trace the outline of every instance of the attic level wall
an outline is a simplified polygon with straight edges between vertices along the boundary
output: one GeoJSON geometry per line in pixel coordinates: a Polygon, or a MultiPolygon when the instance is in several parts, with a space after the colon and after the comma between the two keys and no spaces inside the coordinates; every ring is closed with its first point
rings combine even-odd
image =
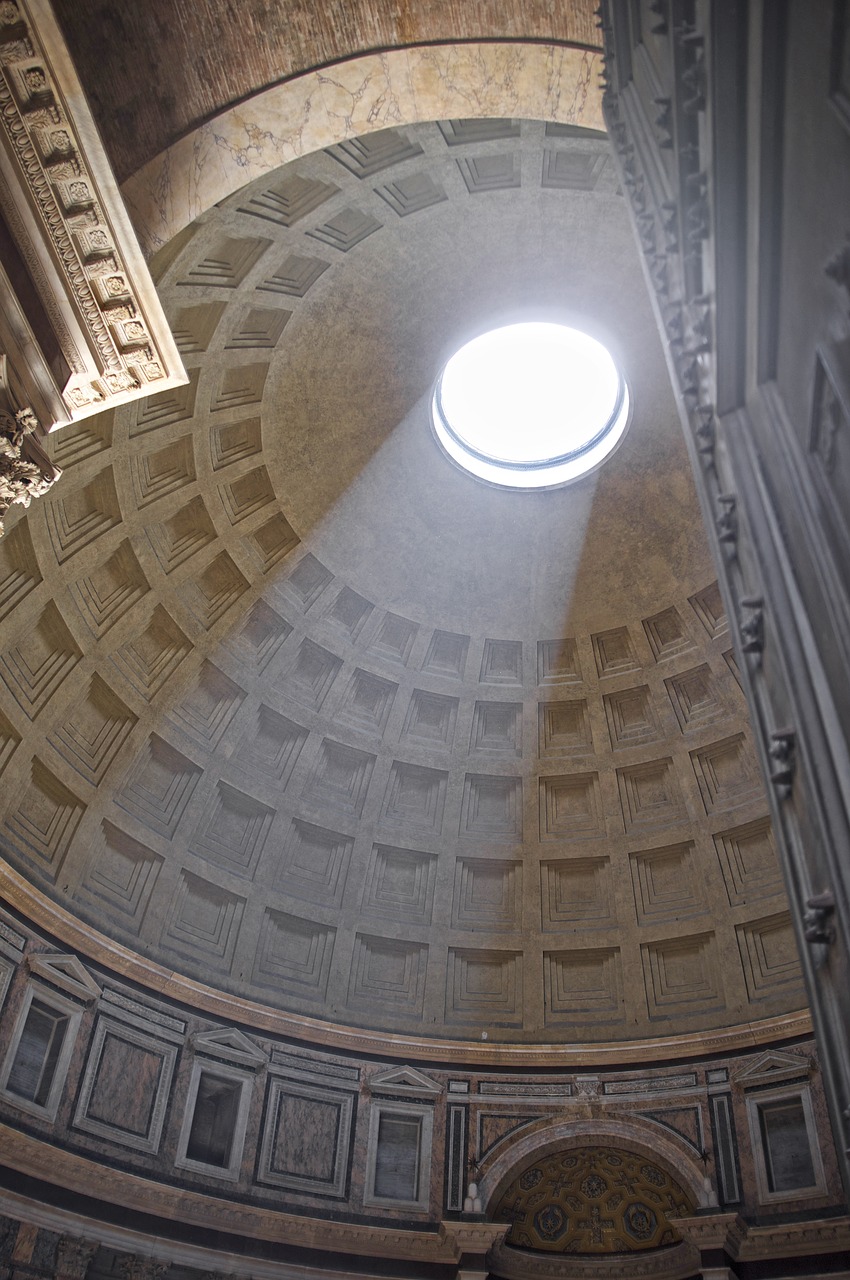
{"type": "Polygon", "coordinates": [[[850,767],[848,754],[850,638],[850,308],[850,256],[846,218],[850,188],[850,125],[848,121],[848,6],[844,3],[715,3],[699,0],[636,6],[647,21],[635,24],[635,8],[613,1],[603,7],[609,75],[605,109],[631,205],[689,445],[773,805],[792,910],[814,1012],[838,1143],[846,1151],[850,1129],[850,961],[850,876],[846,856],[850,827],[850,767]]]}
{"type": "Polygon", "coordinates": [[[361,52],[457,40],[542,40],[596,47],[599,38],[593,22],[594,0],[568,0],[555,6],[541,0],[485,0],[471,7],[462,0],[444,0],[437,6],[418,0],[400,6],[383,1],[351,0],[343,6],[316,6],[297,0],[278,5],[266,0],[251,0],[234,9],[211,0],[200,0],[189,8],[175,0],[157,0],[155,38],[151,39],[150,13],[145,7],[125,6],[118,9],[108,0],[59,0],[54,5],[76,64],[80,67],[100,128],[121,181],[181,136],[225,108],[272,84],[361,52]]]}
{"type": "MultiPolygon", "coordinates": [[[[112,1202],[122,1206],[122,1226],[156,1235],[156,1214],[172,1219],[169,1236],[196,1240],[195,1227],[209,1224],[210,1196],[215,1198],[220,1249],[241,1239],[285,1238],[295,1248],[315,1247],[315,1219],[326,1222],[325,1249],[377,1249],[382,1231],[428,1232],[442,1222],[460,1221],[468,1183],[477,1180],[490,1212],[511,1180],[548,1152],[596,1146],[642,1152],[678,1182],[703,1212],[741,1217],[745,1223],[838,1219],[829,1230],[847,1230],[815,1046],[809,1038],[664,1066],[589,1072],[450,1069],[321,1052],[254,1029],[220,1024],[128,984],[119,975],[55,952],[48,941],[9,915],[0,918],[0,1045],[0,1137],[5,1165],[0,1181],[0,1210],[11,1211],[25,1170],[29,1199],[61,1226],[70,1210],[88,1219],[71,1232],[115,1248],[115,1230],[91,1226],[112,1202]],[[21,1084],[10,1068],[24,1057],[35,1070],[50,1057],[27,1019],[33,1000],[65,1019],[64,1041],[54,1062],[51,1104],[21,1084]],[[766,1137],[760,1114],[773,1115],[780,1104],[791,1111],[804,1151],[794,1154],[785,1137],[766,1137]],[[210,1141],[209,1099],[215,1094],[228,1099],[216,1141],[210,1141]],[[782,1175],[788,1154],[812,1173],[782,1175]],[[60,1188],[85,1188],[85,1208],[60,1188]],[[372,1238],[351,1236],[358,1224],[374,1233],[372,1238]]],[[[440,1261],[439,1242],[416,1238],[424,1260],[440,1261]]],[[[49,1260],[26,1274],[52,1275],[59,1230],[49,1260]]]]}

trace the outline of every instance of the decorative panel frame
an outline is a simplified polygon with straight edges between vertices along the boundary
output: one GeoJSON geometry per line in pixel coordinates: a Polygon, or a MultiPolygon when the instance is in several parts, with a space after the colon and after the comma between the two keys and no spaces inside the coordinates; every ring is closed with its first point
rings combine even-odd
{"type": "Polygon", "coordinates": [[[748,1094],[745,1098],[755,1170],[757,1198],[762,1204],[773,1205],[784,1202],[818,1198],[827,1195],[827,1188],[810,1089],[808,1085],[799,1085],[795,1087],[770,1089],[748,1094]],[[759,1108],[764,1102],[799,1101],[802,1105],[813,1169],[816,1181],[813,1186],[789,1190],[770,1191],[767,1163],[759,1118],[759,1108]]]}
{"type": "Polygon", "coordinates": [[[73,1121],[74,1128],[139,1151],[154,1153],[158,1151],[179,1047],[139,1027],[129,1025],[101,1015],[98,1019],[92,1039],[73,1121]],[[90,1115],[89,1110],[109,1037],[160,1056],[161,1063],[155,1084],[147,1129],[144,1134],[135,1134],[90,1115]]]}
{"type": "Polygon", "coordinates": [[[232,1182],[238,1181],[242,1160],[255,1075],[249,1070],[242,1070],[217,1060],[196,1060],[193,1065],[174,1165],[176,1167],[232,1182]],[[236,1081],[240,1084],[240,1095],[231,1145],[230,1159],[226,1167],[219,1166],[190,1158],[187,1154],[195,1113],[196,1101],[202,1077],[205,1073],[219,1078],[236,1081]]]}
{"type": "Polygon", "coordinates": [[[731,1094],[726,1092],[715,1094],[710,1098],[712,1132],[716,1154],[715,1159],[717,1171],[719,1200],[721,1205],[739,1204],[741,1200],[739,1161],[731,1094]]]}
{"type": "Polygon", "coordinates": [[[366,1174],[363,1200],[364,1206],[404,1208],[422,1212],[428,1211],[430,1196],[430,1175],[434,1117],[433,1105],[380,1100],[373,1102],[370,1114],[370,1124],[367,1147],[366,1174]],[[420,1121],[418,1160],[418,1196],[413,1200],[392,1198],[375,1194],[375,1183],[378,1141],[381,1118],[385,1115],[393,1115],[402,1118],[414,1118],[420,1121]]]}
{"type": "Polygon", "coordinates": [[[15,966],[11,961],[4,958],[0,954],[0,1013],[2,1013],[3,1008],[12,977],[15,971],[15,966]]]}
{"type": "MultiPolygon", "coordinates": [[[[83,1012],[79,1006],[53,990],[32,981],[27,987],[0,1073],[0,1095],[16,1107],[34,1116],[54,1122],[59,1107],[83,1012]],[[47,1099],[43,1106],[10,1092],[7,1086],[32,1003],[35,998],[51,1009],[68,1017],[68,1026],[58,1058],[47,1099]]],[[[3,979],[0,975],[0,987],[3,979]]]]}
{"type": "Polygon", "coordinates": [[[257,1181],[290,1191],[342,1200],[347,1198],[351,1144],[353,1136],[356,1093],[276,1076],[271,1076],[269,1083],[257,1170],[257,1181]],[[331,1176],[325,1180],[274,1167],[275,1146],[279,1129],[281,1101],[285,1097],[308,1100],[337,1110],[331,1176]]]}
{"type": "Polygon", "coordinates": [[[447,1109],[447,1130],[445,1160],[445,1208],[450,1212],[460,1212],[463,1208],[466,1186],[465,1187],[469,1122],[469,1108],[465,1105],[450,1105],[447,1109]]]}

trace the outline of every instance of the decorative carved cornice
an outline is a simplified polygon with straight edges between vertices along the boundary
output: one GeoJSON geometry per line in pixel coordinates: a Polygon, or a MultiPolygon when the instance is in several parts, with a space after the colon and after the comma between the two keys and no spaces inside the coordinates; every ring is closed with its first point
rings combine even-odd
{"type": "Polygon", "coordinates": [[[57,23],[46,0],[3,0],[0,7],[0,210],[5,227],[0,242],[3,302],[0,337],[27,402],[32,404],[46,431],[103,409],[183,383],[185,373],[57,23]]]}
{"type": "Polygon", "coordinates": [[[18,405],[11,391],[6,356],[0,353],[0,537],[3,532],[3,517],[12,505],[18,504],[28,508],[32,498],[42,496],[62,474],[52,463],[38,442],[38,435],[42,434],[39,422],[31,407],[18,405]]]}
{"type": "MultiPolygon", "coordinates": [[[[491,1245],[494,1236],[506,1231],[507,1225],[480,1223],[450,1223],[446,1231],[401,1228],[395,1222],[385,1225],[338,1222],[285,1212],[160,1183],[132,1173],[98,1164],[95,1160],[56,1148],[0,1123],[0,1141],[6,1166],[56,1187],[85,1186],[92,1200],[139,1211],[193,1228],[207,1229],[213,1221],[218,1231],[243,1238],[275,1242],[301,1248],[364,1256],[409,1259],[438,1263],[455,1263],[469,1240],[491,1245]]],[[[471,1245],[472,1251],[480,1251],[478,1243],[471,1245]]]]}
{"type": "MultiPolygon", "coordinates": [[[[845,1252],[850,1248],[850,1217],[841,1217],[757,1226],[747,1224],[735,1213],[701,1213],[689,1218],[672,1220],[684,1242],[658,1254],[583,1258],[536,1255],[504,1245],[508,1223],[462,1219],[441,1222],[437,1231],[403,1229],[396,1225],[344,1223],[287,1213],[155,1183],[126,1171],[104,1168],[89,1159],[57,1148],[0,1124],[0,1139],[8,1165],[49,1184],[86,1186],[93,1200],[100,1199],[190,1226],[207,1226],[214,1219],[219,1232],[338,1254],[444,1265],[456,1264],[463,1256],[487,1254],[489,1270],[507,1280],[613,1280],[624,1274],[661,1280],[684,1280],[698,1270],[700,1250],[724,1248],[731,1257],[749,1261],[845,1252]]],[[[133,1250],[149,1237],[14,1195],[3,1192],[3,1212],[32,1216],[33,1222],[63,1233],[69,1268],[56,1273],[73,1280],[71,1265],[84,1259],[88,1241],[99,1239],[127,1254],[127,1276],[147,1280],[172,1262],[201,1268],[213,1259],[205,1246],[160,1238],[156,1260],[133,1250]]],[[[262,1277],[290,1275],[285,1259],[263,1262],[245,1255],[246,1273],[262,1277]]],[[[327,1274],[336,1271],[329,1257],[327,1274]]]]}
{"type": "Polygon", "coordinates": [[[655,1251],[645,1257],[633,1253],[626,1256],[618,1254],[607,1257],[579,1257],[562,1254],[542,1255],[516,1249],[504,1244],[496,1245],[487,1258],[491,1273],[507,1280],[618,1280],[625,1275],[637,1278],[650,1276],[654,1280],[686,1280],[698,1270],[699,1260],[697,1252],[688,1244],[683,1243],[664,1250],[663,1255],[655,1251]]]}
{"type": "Polygon", "coordinates": [[[676,1229],[695,1249],[723,1249],[736,1261],[754,1262],[770,1258],[802,1257],[811,1253],[843,1253],[850,1250],[850,1217],[830,1217],[802,1222],[773,1222],[768,1226],[751,1226],[736,1213],[710,1213],[697,1217],[682,1217],[672,1221],[676,1229]]]}
{"type": "Polygon", "coordinates": [[[460,1259],[462,1255],[482,1255],[493,1249],[499,1249],[509,1228],[509,1223],[504,1223],[485,1221],[458,1220],[442,1222],[440,1228],[440,1238],[453,1253],[456,1259],[460,1259]]]}
{"type": "Polygon", "coordinates": [[[822,1253],[840,1253],[850,1257],[850,1216],[813,1220],[748,1227],[738,1255],[743,1260],[796,1257],[822,1253]]]}
{"type": "Polygon", "coordinates": [[[723,1249],[734,1260],[752,1261],[773,1258],[798,1257],[813,1254],[850,1252],[850,1219],[846,1216],[825,1219],[755,1225],[747,1224],[737,1213],[717,1213],[674,1220],[675,1228],[689,1244],[700,1250],[723,1249]]]}
{"type": "Polygon", "coordinates": [[[747,1232],[747,1226],[736,1212],[727,1213],[719,1212],[687,1218],[679,1218],[671,1221],[683,1239],[699,1251],[721,1249],[733,1257],[738,1256],[740,1246],[747,1232]]]}

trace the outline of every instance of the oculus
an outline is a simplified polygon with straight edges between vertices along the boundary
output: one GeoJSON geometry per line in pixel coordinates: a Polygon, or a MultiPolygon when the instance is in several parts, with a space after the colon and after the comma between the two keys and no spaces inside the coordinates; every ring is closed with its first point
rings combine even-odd
{"type": "Polygon", "coordinates": [[[566,484],[595,469],[616,448],[628,424],[630,405],[626,382],[607,348],[594,337],[566,325],[544,322],[524,322],[489,330],[462,346],[446,363],[436,383],[432,404],[432,424],[438,441],[454,463],[475,476],[494,485],[516,489],[547,488],[566,484]]]}

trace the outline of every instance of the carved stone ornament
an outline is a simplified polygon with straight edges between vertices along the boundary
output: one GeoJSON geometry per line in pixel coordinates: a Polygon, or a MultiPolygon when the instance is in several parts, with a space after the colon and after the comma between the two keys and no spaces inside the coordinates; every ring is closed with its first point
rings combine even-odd
{"type": "Polygon", "coordinates": [[[764,600],[760,597],[747,597],[740,601],[741,607],[747,611],[740,624],[740,632],[743,652],[761,655],[764,649],[764,600]]]}
{"type": "Polygon", "coordinates": [[[593,1076],[577,1076],[575,1082],[575,1096],[582,1098],[598,1098],[600,1094],[600,1083],[598,1078],[593,1076]]]}
{"type": "MultiPolygon", "coordinates": [[[[4,350],[23,397],[46,431],[126,401],[184,383],[186,375],[61,34],[47,0],[4,0],[0,9],[0,209],[9,234],[0,256],[0,350],[4,350]]],[[[15,483],[28,482],[30,497],[41,481],[31,470],[17,468],[15,483]]]]}
{"type": "Polygon", "coordinates": [[[780,796],[785,799],[790,793],[796,771],[796,735],[793,728],[782,728],[771,733],[768,748],[768,754],[773,764],[770,775],[770,779],[780,796]]]}
{"type": "Polygon", "coordinates": [[[58,1242],[56,1262],[56,1275],[59,1280],[84,1280],[89,1265],[97,1249],[97,1245],[81,1238],[69,1236],[62,1236],[58,1242]]]}
{"type": "Polygon", "coordinates": [[[161,1280],[170,1268],[171,1262],[133,1255],[125,1255],[118,1262],[118,1269],[122,1280],[161,1280]]]}
{"type": "Polygon", "coordinates": [[[831,946],[835,939],[835,928],[833,918],[835,910],[835,899],[831,890],[827,889],[820,893],[808,897],[805,904],[806,908],[803,916],[804,936],[809,945],[831,946]]]}
{"type": "Polygon", "coordinates": [[[456,1221],[443,1221],[440,1225],[440,1240],[451,1252],[456,1259],[460,1259],[464,1254],[484,1254],[502,1242],[508,1230],[508,1224],[503,1222],[484,1222],[456,1221]]]}
{"type": "Polygon", "coordinates": [[[702,1250],[723,1248],[734,1261],[773,1258],[787,1259],[812,1254],[845,1254],[850,1244],[850,1220],[845,1216],[812,1221],[770,1223],[761,1225],[746,1223],[735,1213],[720,1213],[687,1219],[678,1219],[675,1224],[681,1236],[690,1244],[702,1250]]]}
{"type": "Polygon", "coordinates": [[[683,1242],[667,1247],[662,1253],[655,1251],[645,1259],[635,1255],[612,1254],[607,1257],[595,1257],[558,1254],[547,1256],[513,1248],[505,1244],[496,1245],[487,1258],[492,1271],[508,1280],[622,1280],[624,1274],[635,1280],[645,1277],[649,1280],[689,1280],[699,1269],[699,1255],[692,1246],[683,1242]]]}
{"type": "Polygon", "coordinates": [[[720,1212],[691,1218],[680,1218],[675,1220],[676,1229],[684,1240],[700,1251],[722,1249],[735,1258],[748,1229],[742,1218],[735,1212],[720,1212]]]}
{"type": "Polygon", "coordinates": [[[61,475],[61,471],[53,465],[41,446],[37,436],[41,424],[29,406],[17,407],[9,387],[6,356],[0,354],[0,536],[4,533],[3,518],[12,505],[19,504],[28,507],[32,498],[42,496],[61,475]]]}
{"type": "Polygon", "coordinates": [[[717,507],[716,525],[718,541],[733,553],[737,542],[738,530],[736,508],[736,497],[731,494],[718,494],[716,499],[717,507]]]}

